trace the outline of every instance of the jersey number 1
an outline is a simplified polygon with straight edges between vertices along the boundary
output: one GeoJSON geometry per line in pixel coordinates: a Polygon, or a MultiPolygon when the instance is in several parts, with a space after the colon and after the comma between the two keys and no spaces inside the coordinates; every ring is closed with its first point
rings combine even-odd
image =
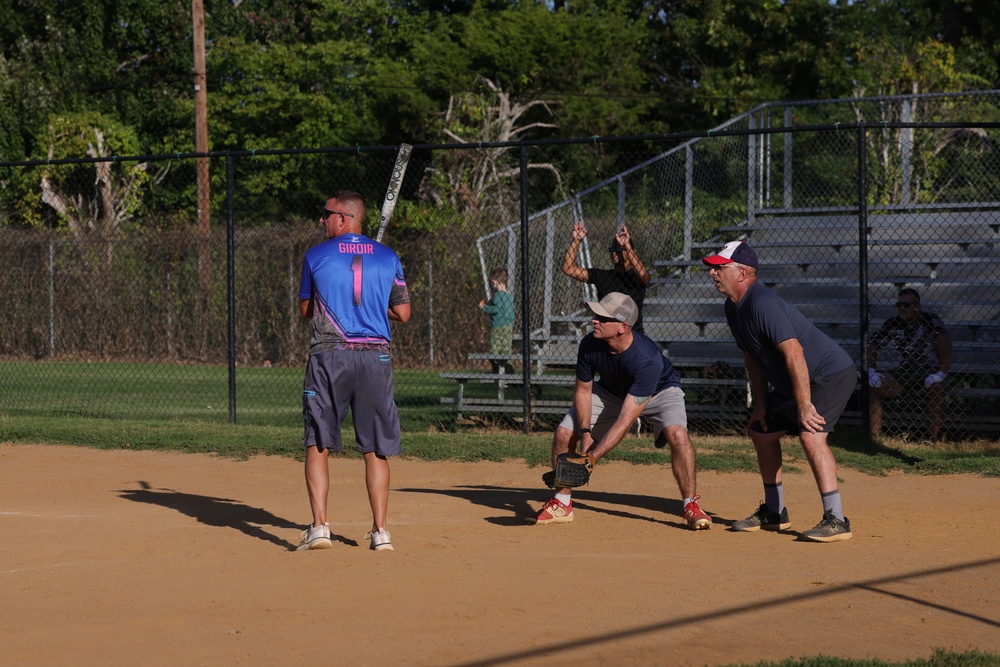
{"type": "Polygon", "coordinates": [[[351,270],[353,274],[353,305],[358,306],[362,306],[362,284],[363,264],[361,255],[354,255],[352,261],[351,266],[351,270]]]}

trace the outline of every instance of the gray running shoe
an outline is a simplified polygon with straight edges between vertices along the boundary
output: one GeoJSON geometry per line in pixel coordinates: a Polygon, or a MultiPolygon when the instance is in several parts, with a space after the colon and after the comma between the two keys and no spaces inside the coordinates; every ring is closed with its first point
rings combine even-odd
{"type": "Polygon", "coordinates": [[[300,543],[295,550],[304,550],[327,549],[332,548],[331,534],[328,522],[322,526],[317,527],[311,526],[302,533],[300,543]]]}
{"type": "Polygon", "coordinates": [[[386,529],[382,528],[381,529],[373,530],[366,534],[366,539],[371,539],[370,549],[375,551],[394,550],[389,532],[386,529]]]}
{"type": "Polygon", "coordinates": [[[787,529],[791,525],[787,511],[787,507],[782,509],[780,515],[768,509],[767,505],[762,502],[757,510],[748,518],[734,522],[731,529],[738,532],[754,532],[762,529],[775,531],[787,529]]]}
{"type": "Polygon", "coordinates": [[[814,528],[801,533],[800,538],[807,541],[826,542],[831,542],[847,540],[852,538],[850,523],[846,517],[842,521],[834,516],[831,511],[826,511],[820,523],[814,528]]]}

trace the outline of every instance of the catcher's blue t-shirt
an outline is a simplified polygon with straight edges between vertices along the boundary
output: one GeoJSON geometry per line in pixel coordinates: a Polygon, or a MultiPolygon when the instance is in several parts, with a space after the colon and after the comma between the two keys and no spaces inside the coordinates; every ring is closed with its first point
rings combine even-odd
{"type": "Polygon", "coordinates": [[[363,235],[346,234],[328,240],[311,248],[305,253],[298,297],[302,299],[312,299],[314,311],[313,323],[312,352],[342,344],[368,344],[387,343],[391,338],[387,308],[410,302],[400,260],[393,250],[363,235]]]}
{"type": "Polygon", "coordinates": [[[629,348],[618,354],[612,354],[608,342],[595,338],[592,331],[580,342],[576,367],[576,378],[584,382],[592,382],[596,374],[599,378],[596,383],[613,395],[623,399],[628,395],[642,397],[651,396],[668,387],[681,387],[680,378],[669,359],[664,355],[656,343],[641,333],[633,332],[633,340],[629,348]]]}
{"type": "Polygon", "coordinates": [[[793,396],[793,388],[784,356],[776,346],[784,341],[795,338],[800,342],[807,365],[810,380],[835,374],[853,365],[853,360],[835,341],[821,331],[798,310],[761,283],[753,283],[738,303],[726,300],[724,310],[731,331],[740,350],[749,354],[774,389],[781,395],[793,396]]]}

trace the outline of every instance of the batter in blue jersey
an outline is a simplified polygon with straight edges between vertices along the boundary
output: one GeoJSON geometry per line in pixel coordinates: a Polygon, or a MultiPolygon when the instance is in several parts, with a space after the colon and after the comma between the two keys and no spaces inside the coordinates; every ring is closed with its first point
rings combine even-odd
{"type": "Polygon", "coordinates": [[[344,190],[328,200],[320,219],[328,240],[308,250],[304,258],[299,293],[301,315],[313,321],[310,351],[303,391],[307,488],[314,524],[303,533],[299,549],[332,548],[332,540],[326,512],[329,486],[328,451],[342,451],[341,425],[351,409],[358,451],[363,454],[366,467],[366,483],[373,516],[373,527],[367,536],[374,550],[393,549],[386,524],[389,483],[388,456],[401,454],[399,416],[393,397],[393,381],[390,351],[390,321],[407,322],[410,316],[409,296],[400,260],[394,251],[360,233],[366,210],[362,195],[344,190]]]}

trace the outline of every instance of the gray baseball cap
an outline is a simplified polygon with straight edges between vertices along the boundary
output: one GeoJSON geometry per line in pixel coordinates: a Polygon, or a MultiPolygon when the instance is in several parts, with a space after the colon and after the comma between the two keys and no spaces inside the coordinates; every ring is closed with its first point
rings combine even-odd
{"type": "Polygon", "coordinates": [[[633,299],[627,295],[619,292],[610,292],[598,302],[586,302],[587,306],[597,315],[604,317],[609,317],[625,323],[632,327],[638,319],[638,308],[633,299]]]}

